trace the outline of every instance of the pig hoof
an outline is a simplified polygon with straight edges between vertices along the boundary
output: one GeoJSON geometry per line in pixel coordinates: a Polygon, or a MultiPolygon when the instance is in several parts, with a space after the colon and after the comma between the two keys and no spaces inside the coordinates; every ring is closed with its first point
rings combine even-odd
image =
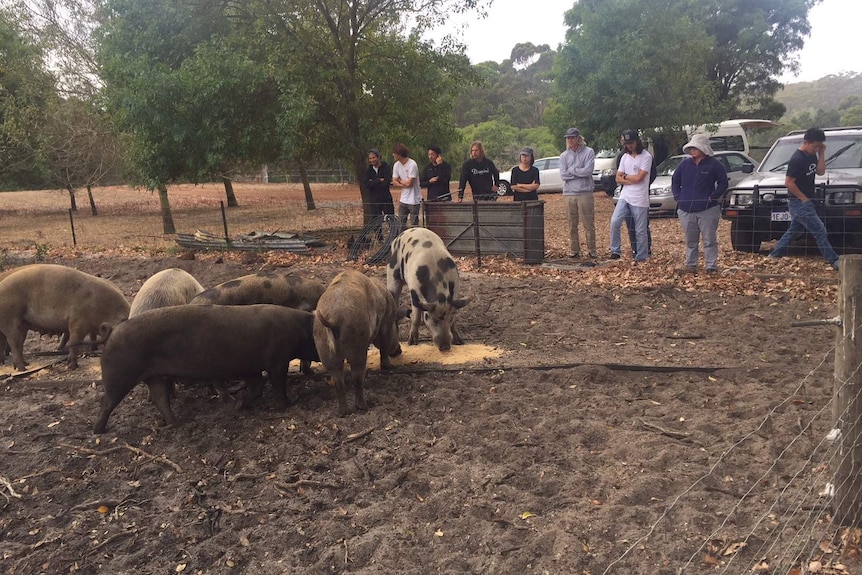
{"type": "Polygon", "coordinates": [[[408,341],[408,345],[417,345],[418,343],[418,338],[416,337],[410,337],[408,341]]]}

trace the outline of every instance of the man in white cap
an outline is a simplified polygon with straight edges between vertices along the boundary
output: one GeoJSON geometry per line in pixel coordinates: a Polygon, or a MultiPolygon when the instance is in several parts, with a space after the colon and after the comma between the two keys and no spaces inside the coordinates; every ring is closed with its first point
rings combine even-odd
{"type": "Polygon", "coordinates": [[[683,272],[692,273],[697,271],[700,239],[702,236],[705,267],[707,273],[718,273],[718,254],[717,231],[720,219],[720,210],[719,201],[728,188],[728,176],[723,164],[716,159],[707,134],[696,134],[683,148],[683,152],[689,154],[689,158],[684,159],[675,170],[672,177],[672,192],[677,202],[679,220],[683,229],[686,248],[683,272]]]}
{"type": "Polygon", "coordinates": [[[563,182],[563,197],[568,219],[571,249],[570,258],[580,258],[580,246],[578,224],[582,220],[585,232],[588,254],[591,259],[597,258],[594,216],[594,183],[592,177],[595,165],[595,151],[586,145],[578,128],[569,128],[565,134],[566,150],[560,155],[559,166],[560,175],[563,182]]]}

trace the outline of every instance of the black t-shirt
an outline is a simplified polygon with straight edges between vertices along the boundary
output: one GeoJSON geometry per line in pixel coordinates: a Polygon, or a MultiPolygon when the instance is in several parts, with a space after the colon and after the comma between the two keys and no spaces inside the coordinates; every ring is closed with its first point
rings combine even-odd
{"type": "Polygon", "coordinates": [[[814,197],[815,193],[815,177],[818,160],[817,155],[808,154],[802,151],[797,149],[789,160],[786,175],[795,179],[795,181],[800,190],[809,199],[814,197]]]}
{"type": "MultiPolygon", "coordinates": [[[[518,165],[512,168],[510,181],[511,185],[520,184],[540,183],[540,175],[538,169],[531,166],[529,170],[523,171],[518,165]]],[[[513,201],[537,200],[538,196],[536,191],[530,192],[520,192],[513,189],[513,201]]]]}

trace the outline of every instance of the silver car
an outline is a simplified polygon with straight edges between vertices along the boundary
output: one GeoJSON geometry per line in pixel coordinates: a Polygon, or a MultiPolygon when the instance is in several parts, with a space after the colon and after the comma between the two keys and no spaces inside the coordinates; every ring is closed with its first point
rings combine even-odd
{"type": "MultiPolygon", "coordinates": [[[[539,178],[540,186],[537,193],[558,193],[562,192],[563,185],[559,170],[559,156],[548,157],[535,160],[534,165],[539,171],[539,178]]],[[[500,183],[498,195],[512,195],[511,186],[509,180],[511,173],[511,169],[500,172],[500,183]]]]}
{"type": "MultiPolygon", "coordinates": [[[[677,203],[672,194],[671,183],[673,173],[682,160],[691,156],[685,154],[668,157],[657,168],[657,175],[650,187],[650,199],[649,214],[654,215],[667,213],[675,214],[677,209],[677,203]]],[[[743,167],[747,165],[754,167],[758,164],[754,159],[738,151],[717,151],[714,157],[722,162],[728,174],[729,186],[733,186],[748,174],[743,172],[743,167]]],[[[613,202],[617,203],[622,187],[617,187],[614,193],[613,202]]]]}

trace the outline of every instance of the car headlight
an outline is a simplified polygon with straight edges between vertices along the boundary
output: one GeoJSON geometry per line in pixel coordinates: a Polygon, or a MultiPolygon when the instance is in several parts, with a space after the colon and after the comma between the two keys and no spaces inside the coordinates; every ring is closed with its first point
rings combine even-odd
{"type": "Polygon", "coordinates": [[[753,201],[753,195],[750,193],[743,193],[739,194],[734,194],[731,198],[730,204],[736,206],[748,206],[752,205],[753,201]]]}
{"type": "Polygon", "coordinates": [[[842,191],[831,194],[832,203],[837,204],[844,205],[856,203],[858,202],[856,193],[852,191],[842,191]]]}
{"type": "Polygon", "coordinates": [[[672,188],[669,186],[660,187],[650,188],[649,193],[652,196],[663,196],[672,195],[672,188]]]}
{"type": "Polygon", "coordinates": [[[603,169],[600,173],[601,176],[604,177],[615,175],[616,171],[617,170],[611,169],[603,169]]]}

